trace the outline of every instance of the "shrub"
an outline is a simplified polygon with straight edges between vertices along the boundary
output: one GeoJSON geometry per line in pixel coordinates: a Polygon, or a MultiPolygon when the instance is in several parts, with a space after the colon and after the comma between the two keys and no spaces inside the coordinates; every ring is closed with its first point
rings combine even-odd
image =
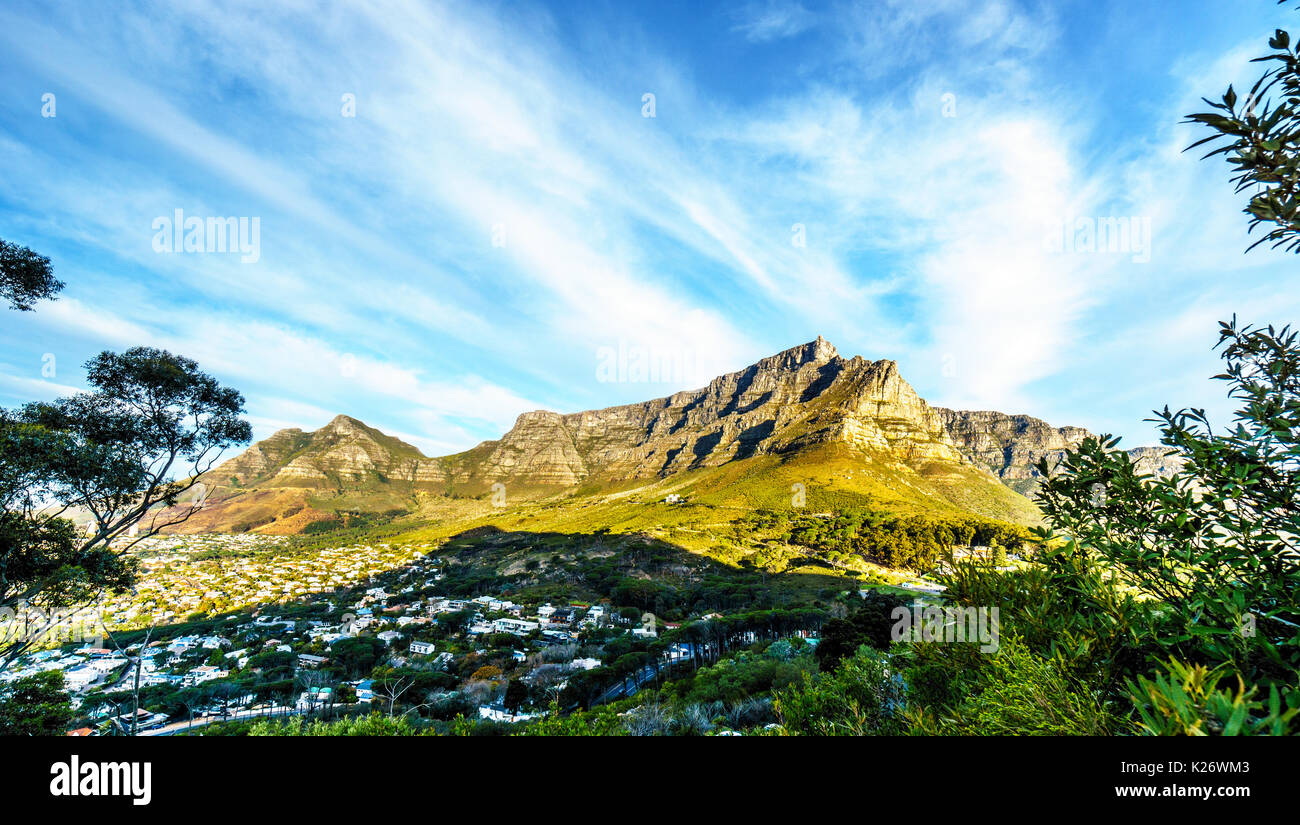
{"type": "Polygon", "coordinates": [[[806,677],[803,684],[776,692],[775,708],[778,719],[789,733],[807,735],[890,735],[905,732],[902,714],[904,691],[902,679],[890,668],[888,656],[865,645],[843,660],[835,672],[806,677]]]}

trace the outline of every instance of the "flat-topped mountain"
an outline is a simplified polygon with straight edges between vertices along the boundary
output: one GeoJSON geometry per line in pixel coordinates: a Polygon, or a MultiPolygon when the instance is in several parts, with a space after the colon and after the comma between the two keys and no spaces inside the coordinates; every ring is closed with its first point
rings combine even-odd
{"type": "MultiPolygon", "coordinates": [[[[843,357],[822,337],[712,380],[706,387],[644,402],[570,414],[536,411],[522,414],[508,433],[464,452],[444,457],[426,457],[416,448],[342,414],[317,431],[282,430],[214,469],[207,477],[220,488],[211,501],[260,502],[257,517],[241,523],[246,527],[278,518],[271,511],[285,501],[284,491],[294,491],[294,507],[320,514],[321,496],[342,497],[366,509],[402,507],[428,494],[479,496],[500,482],[525,495],[666,479],[761,460],[768,466],[832,453],[848,478],[857,466],[874,474],[876,487],[909,488],[908,496],[973,509],[1022,514],[1034,508],[1013,492],[1030,493],[1038,485],[1033,463],[1078,445],[1089,433],[1078,427],[1055,428],[1036,418],[988,411],[967,412],[929,406],[901,376],[894,361],[843,357]]],[[[1153,472],[1168,469],[1161,451],[1145,448],[1133,451],[1153,472]]]]}
{"type": "Polygon", "coordinates": [[[920,398],[889,360],[845,359],[821,338],[765,359],[743,370],[718,377],[704,388],[636,404],[569,414],[541,411],[524,413],[501,439],[485,442],[463,453],[437,458],[425,457],[414,447],[342,414],[318,431],[282,430],[213,470],[212,478],[242,486],[328,488],[371,482],[404,482],[421,486],[444,487],[507,481],[526,484],[570,486],[591,479],[613,480],[656,477],[766,454],[785,454],[825,443],[840,443],[901,463],[967,460],[947,432],[943,418],[920,398]]]}
{"type": "Polygon", "coordinates": [[[964,458],[945,430],[943,420],[901,377],[894,361],[841,358],[833,346],[821,338],[770,357],[743,370],[717,377],[707,387],[641,403],[564,415],[545,411],[524,413],[503,437],[446,460],[457,483],[479,479],[569,485],[591,478],[611,480],[660,476],[766,454],[786,454],[824,443],[840,443],[906,464],[931,460],[961,462],[964,458]]]}

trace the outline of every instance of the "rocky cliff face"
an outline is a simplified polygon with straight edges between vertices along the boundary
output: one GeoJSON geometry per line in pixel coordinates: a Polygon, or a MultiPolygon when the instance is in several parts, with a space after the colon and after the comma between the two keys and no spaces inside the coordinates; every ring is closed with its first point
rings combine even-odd
{"type": "MultiPolygon", "coordinates": [[[[1050,465],[1060,460],[1066,450],[1075,448],[1093,433],[1078,427],[1053,427],[1042,420],[1025,415],[1010,415],[993,411],[959,411],[943,408],[935,408],[958,447],[980,467],[992,473],[1013,489],[1028,494],[1038,487],[1040,475],[1035,465],[1045,457],[1050,465]]],[[[1143,471],[1155,475],[1168,475],[1178,468],[1180,462],[1166,455],[1167,449],[1141,446],[1128,451],[1143,471]]]]}
{"type": "Polygon", "coordinates": [[[1140,472],[1163,478],[1169,477],[1176,473],[1184,462],[1175,455],[1171,455],[1170,449],[1166,447],[1140,447],[1127,450],[1128,454],[1133,458],[1140,472]]]}
{"type": "Polygon", "coordinates": [[[402,481],[432,484],[445,482],[446,474],[438,463],[423,456],[415,447],[367,426],[355,419],[340,414],[320,430],[308,433],[298,429],[283,430],[255,444],[242,454],[224,463],[212,471],[213,480],[223,485],[234,479],[240,486],[324,488],[362,485],[368,482],[402,481]]]}
{"type": "Polygon", "coordinates": [[[565,415],[548,412],[526,412],[503,438],[447,460],[460,467],[455,480],[464,481],[475,475],[484,479],[523,479],[533,483],[574,484],[589,478],[637,478],[659,476],[768,453],[783,453],[822,443],[840,442],[894,461],[910,463],[932,460],[963,462],[964,458],[944,429],[943,421],[899,375],[895,362],[840,358],[834,347],[819,337],[816,341],[779,353],[746,369],[718,377],[704,388],[642,403],[565,415]]]}
{"type": "MultiPolygon", "coordinates": [[[[821,338],[766,358],[743,370],[717,377],[707,387],[641,403],[568,414],[540,411],[524,413],[500,440],[485,442],[464,453],[438,458],[424,457],[416,448],[342,415],[318,431],[282,430],[212,472],[219,484],[233,477],[240,486],[342,488],[397,482],[428,488],[484,485],[497,481],[529,485],[572,486],[586,481],[660,477],[764,454],[789,454],[827,443],[843,444],[876,461],[917,468],[932,462],[971,465],[985,470],[1022,493],[1037,487],[1036,463],[1077,445],[1090,433],[1078,427],[1055,428],[1036,418],[988,411],[959,411],[930,407],[899,374],[895,361],[841,357],[831,344],[821,338]]],[[[1172,465],[1154,448],[1133,451],[1151,472],[1167,472],[1172,465]]]]}

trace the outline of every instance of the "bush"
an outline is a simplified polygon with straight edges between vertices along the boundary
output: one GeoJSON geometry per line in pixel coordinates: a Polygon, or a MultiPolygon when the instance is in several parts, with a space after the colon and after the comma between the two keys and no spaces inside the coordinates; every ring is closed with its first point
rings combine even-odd
{"type": "Polygon", "coordinates": [[[974,667],[967,671],[961,700],[953,707],[914,707],[907,712],[914,732],[933,735],[1101,735],[1128,731],[1124,722],[1099,703],[1095,692],[1064,671],[1056,660],[1036,655],[1017,638],[1002,638],[999,650],[993,655],[976,655],[974,667]]]}
{"type": "Polygon", "coordinates": [[[0,735],[17,736],[63,735],[73,717],[73,712],[68,694],[64,691],[64,678],[61,671],[49,670],[18,679],[11,683],[0,687],[0,735]]]}
{"type": "Polygon", "coordinates": [[[399,736],[428,735],[428,731],[419,730],[405,717],[390,718],[373,712],[368,716],[349,718],[328,722],[318,720],[308,723],[298,720],[272,721],[257,721],[250,726],[248,735],[253,736],[399,736]]]}
{"type": "Polygon", "coordinates": [[[1298,712],[1295,708],[1285,709],[1277,687],[1270,688],[1266,702],[1258,698],[1258,687],[1247,688],[1238,676],[1235,691],[1218,687],[1228,675],[1225,668],[1210,670],[1200,665],[1190,665],[1172,660],[1153,678],[1140,677],[1130,688],[1141,718],[1138,730],[1145,735],[1284,735],[1298,712]]]}
{"type": "Polygon", "coordinates": [[[906,731],[902,715],[904,692],[902,679],[890,668],[888,656],[865,645],[842,661],[835,672],[805,677],[805,683],[776,692],[775,703],[776,716],[789,733],[807,735],[894,735],[906,731]]]}

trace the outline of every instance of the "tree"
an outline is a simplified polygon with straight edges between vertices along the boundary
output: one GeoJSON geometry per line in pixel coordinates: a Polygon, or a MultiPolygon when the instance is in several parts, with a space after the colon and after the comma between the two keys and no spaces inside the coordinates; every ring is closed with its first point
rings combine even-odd
{"type": "MultiPolygon", "coordinates": [[[[1215,133],[1192,144],[1188,149],[1223,141],[1204,158],[1223,154],[1233,168],[1237,192],[1253,191],[1244,211],[1251,216],[1250,230],[1267,225],[1273,226],[1249,248],[1268,242],[1275,248],[1283,247],[1292,252],[1300,252],[1300,51],[1292,47],[1289,33],[1278,28],[1268,42],[1271,52],[1252,61],[1275,64],[1261,75],[1245,98],[1240,99],[1231,84],[1219,103],[1204,99],[1215,111],[1188,115],[1187,121],[1208,126],[1215,133]]],[[[1279,6],[1289,0],[1278,0],[1279,6]]]]}
{"type": "Polygon", "coordinates": [[[30,249],[0,239],[0,298],[8,301],[11,308],[21,311],[31,311],[36,300],[52,298],[66,285],[54,277],[49,258],[38,254],[30,249]]]}
{"type": "Polygon", "coordinates": [[[775,708],[778,718],[789,733],[799,735],[894,735],[904,731],[901,716],[904,694],[903,681],[891,671],[887,655],[864,645],[844,660],[834,673],[824,673],[807,678],[801,683],[775,692],[775,708]]]}
{"type": "Polygon", "coordinates": [[[475,670],[469,678],[473,681],[491,681],[499,679],[503,675],[503,671],[498,667],[494,665],[484,665],[475,670]]]}
{"type": "Polygon", "coordinates": [[[843,659],[852,655],[862,645],[868,645],[878,650],[888,650],[892,640],[893,612],[896,608],[907,608],[908,602],[891,594],[878,591],[869,591],[861,604],[848,618],[828,620],[821,630],[821,637],[815,652],[820,669],[830,671],[843,659]]]}
{"type": "Polygon", "coordinates": [[[503,700],[504,707],[512,712],[516,711],[524,705],[528,698],[529,693],[527,685],[523,681],[515,678],[508,683],[503,700]]]}
{"type": "Polygon", "coordinates": [[[1185,462],[1174,476],[1162,479],[1143,476],[1126,453],[1112,449],[1119,439],[1088,439],[1045,479],[1039,499],[1050,526],[1070,537],[1066,552],[1094,559],[1135,592],[1157,598],[1146,619],[1155,631],[1151,639],[1167,656],[1210,666],[1226,665],[1246,682],[1276,686],[1300,706],[1300,480],[1300,336],[1289,329],[1238,327],[1235,319],[1221,325],[1220,346],[1228,369],[1216,378],[1230,384],[1229,395],[1240,403],[1229,429],[1216,433],[1204,410],[1160,411],[1161,442],[1185,462]],[[1099,505],[1095,492],[1099,485],[1107,492],[1099,505]]]}
{"type": "MultiPolygon", "coordinates": [[[[119,591],[132,585],[138,571],[126,551],[141,540],[191,517],[199,505],[177,506],[181,495],[194,488],[203,474],[213,466],[225,448],[251,440],[251,427],[242,418],[244,398],[198,369],[196,362],[155,348],[137,347],[120,354],[105,352],[87,362],[89,392],[55,401],[28,404],[17,411],[0,411],[0,601],[0,608],[14,611],[35,608],[46,613],[92,601],[102,590],[119,591]],[[90,524],[81,535],[64,516],[73,512],[88,514],[90,524]]],[[[29,635],[0,646],[0,667],[9,663],[35,640],[29,635]]]]}
{"type": "Polygon", "coordinates": [[[323,701],[323,692],[330,687],[331,678],[326,672],[311,670],[302,670],[297,674],[296,679],[301,685],[307,700],[305,709],[308,716],[315,713],[323,701]]]}
{"type": "Polygon", "coordinates": [[[49,670],[18,679],[8,685],[0,686],[0,735],[64,735],[73,716],[70,699],[64,688],[64,678],[61,671],[49,670]]]}
{"type": "Polygon", "coordinates": [[[403,695],[415,685],[417,680],[412,675],[405,675],[391,669],[385,669],[374,674],[372,689],[374,696],[388,703],[387,715],[390,717],[394,715],[396,705],[403,695]]]}
{"type": "MultiPolygon", "coordinates": [[[[124,649],[114,634],[105,627],[105,632],[116,650],[128,660],[130,670],[127,671],[132,677],[132,685],[131,689],[133,704],[132,728],[131,733],[132,737],[138,733],[138,728],[142,671],[142,660],[158,624],[156,617],[148,628],[143,638],[135,648],[134,654],[128,649],[124,649]]],[[[158,658],[167,656],[165,651],[154,656],[158,658]]]]}
{"type": "Polygon", "coordinates": [[[330,649],[332,659],[342,670],[343,675],[347,678],[354,678],[371,672],[386,649],[384,643],[373,637],[363,636],[342,638],[334,642],[330,649]]]}
{"type": "Polygon", "coordinates": [[[996,567],[1005,567],[1007,564],[1007,552],[1005,548],[999,544],[993,544],[990,549],[991,553],[991,562],[996,567]]]}

